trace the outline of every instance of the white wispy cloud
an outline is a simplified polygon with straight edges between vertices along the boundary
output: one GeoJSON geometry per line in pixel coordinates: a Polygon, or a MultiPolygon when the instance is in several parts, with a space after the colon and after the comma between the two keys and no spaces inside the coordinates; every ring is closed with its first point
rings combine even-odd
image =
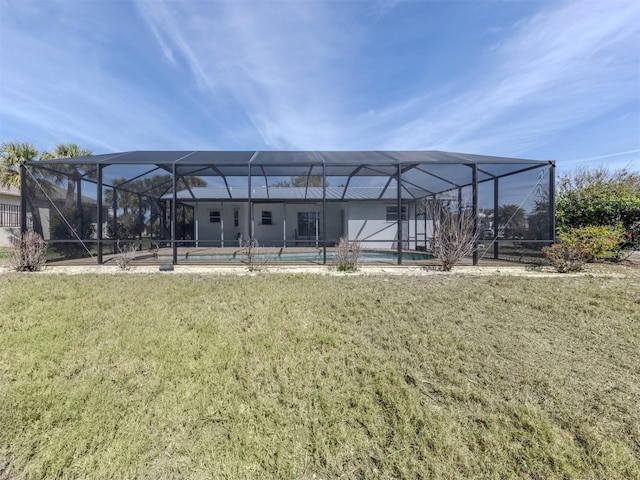
{"type": "MultiPolygon", "coordinates": [[[[136,148],[409,149],[436,149],[520,156],[558,139],[566,131],[638,100],[640,8],[635,1],[615,0],[596,2],[574,1],[533,3],[536,14],[513,19],[513,23],[487,26],[491,33],[482,40],[495,42],[476,49],[484,61],[460,66],[449,83],[405,82],[396,90],[384,82],[385,69],[402,69],[408,61],[417,65],[407,72],[420,74],[421,50],[439,53],[438,38],[427,35],[410,38],[434,44],[412,44],[396,20],[417,10],[428,16],[445,2],[246,2],[242,1],[28,2],[5,0],[0,5],[2,59],[0,133],[37,130],[45,140],[86,142],[105,151],[136,148]],[[389,34],[401,41],[389,47],[389,34]]],[[[613,152],[634,149],[637,144],[611,147],[613,152]]]]}
{"type": "Polygon", "coordinates": [[[212,105],[222,102],[243,112],[264,143],[273,148],[305,148],[336,143],[335,119],[341,115],[341,100],[345,90],[340,86],[348,81],[342,67],[348,65],[354,46],[358,41],[358,27],[337,20],[328,8],[334,5],[319,2],[259,3],[230,2],[197,4],[196,8],[175,2],[171,3],[137,4],[139,13],[157,36],[160,48],[180,56],[188,66],[196,82],[212,105]]]}
{"type": "Polygon", "coordinates": [[[637,42],[639,38],[639,6],[634,2],[607,2],[579,2],[552,4],[554,9],[543,11],[527,22],[522,24],[495,50],[486,74],[477,78],[475,87],[468,91],[460,92],[433,106],[425,104],[422,113],[394,131],[385,145],[396,148],[402,145],[411,145],[417,148],[454,148],[473,151],[499,151],[518,155],[566,128],[584,122],[633,97],[637,83],[637,42]]]}
{"type": "MultiPolygon", "coordinates": [[[[633,44],[638,41],[639,9],[635,3],[615,0],[608,2],[569,2],[545,4],[538,14],[502,31],[499,42],[491,48],[483,71],[467,73],[474,76],[473,86],[464,90],[415,91],[413,95],[384,108],[353,111],[350,106],[366,103],[355,101],[358,85],[368,81],[357,71],[359,46],[366,41],[367,25],[330,2],[280,3],[199,3],[196,8],[178,2],[138,4],[138,10],[155,35],[165,56],[174,62],[177,54],[187,64],[199,87],[209,93],[211,105],[221,102],[244,113],[262,141],[272,148],[383,148],[448,149],[520,155],[566,129],[595,117],[624,102],[638,80],[633,44]]],[[[382,2],[377,5],[379,14],[408,5],[382,2]]]]}
{"type": "Polygon", "coordinates": [[[199,140],[177,122],[173,121],[163,105],[147,94],[147,85],[133,82],[108,65],[118,53],[113,44],[113,38],[107,35],[100,16],[82,15],[82,21],[74,25],[75,10],[84,8],[82,4],[42,4],[44,9],[31,8],[34,4],[26,2],[25,9],[21,6],[15,12],[4,5],[2,13],[2,42],[14,46],[2,50],[4,72],[0,85],[3,125],[1,129],[3,134],[8,131],[15,133],[22,125],[26,130],[38,132],[38,139],[20,137],[41,144],[40,148],[49,148],[56,143],[71,141],[90,146],[95,150],[113,151],[137,148],[164,148],[163,143],[178,145],[199,140]],[[46,26],[35,35],[30,25],[40,23],[46,26]],[[53,29],[46,28],[47,21],[58,20],[53,29]],[[67,35],[57,36],[58,29],[63,29],[67,35]],[[5,125],[10,122],[11,129],[5,125]]]}
{"type": "Polygon", "coordinates": [[[581,158],[574,158],[565,160],[562,165],[562,171],[573,168],[578,168],[589,165],[607,165],[611,170],[622,169],[629,169],[633,171],[640,171],[640,149],[635,149],[631,150],[611,153],[604,155],[593,156],[581,158]]]}

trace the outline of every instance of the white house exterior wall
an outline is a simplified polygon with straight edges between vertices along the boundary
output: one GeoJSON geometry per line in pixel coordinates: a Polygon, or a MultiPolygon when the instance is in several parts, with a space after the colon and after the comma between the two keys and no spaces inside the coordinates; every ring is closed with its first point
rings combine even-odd
{"type": "MultiPolygon", "coordinates": [[[[20,234],[20,227],[0,227],[0,247],[5,247],[12,246],[20,234]]],[[[18,190],[6,187],[0,187],[0,204],[15,206],[20,206],[20,195],[18,190]]]]}
{"type": "MultiPolygon", "coordinates": [[[[315,244],[316,236],[301,238],[298,231],[298,214],[304,212],[317,212],[320,219],[318,235],[318,241],[321,242],[323,237],[322,216],[322,203],[253,203],[253,237],[263,246],[273,245],[284,246],[306,245],[315,244]],[[271,211],[271,224],[262,224],[263,211],[271,211]]],[[[195,210],[194,216],[197,246],[238,246],[238,233],[244,241],[248,238],[248,207],[246,203],[220,202],[199,202],[194,204],[195,210]],[[221,211],[221,223],[210,223],[210,211],[221,211]],[[234,210],[238,210],[239,220],[238,227],[234,226],[234,210]]],[[[327,241],[334,243],[342,236],[346,234],[348,209],[346,202],[332,202],[326,204],[327,241]]]]}
{"type": "Polygon", "coordinates": [[[194,215],[197,246],[238,246],[238,234],[241,234],[243,239],[247,238],[247,207],[244,203],[200,202],[195,205],[195,211],[194,215]],[[221,211],[221,223],[210,223],[210,211],[221,211]],[[238,210],[238,227],[234,226],[234,211],[238,210]]]}
{"type": "MultiPolygon", "coordinates": [[[[350,202],[348,212],[348,235],[350,241],[357,240],[363,241],[363,247],[368,248],[397,248],[397,221],[387,221],[386,216],[387,206],[396,206],[395,202],[350,202]]],[[[411,221],[408,220],[403,222],[403,235],[402,235],[404,246],[408,246],[408,240],[412,234],[410,230],[415,230],[411,221]]],[[[411,213],[408,208],[408,219],[411,219],[411,213]]]]}

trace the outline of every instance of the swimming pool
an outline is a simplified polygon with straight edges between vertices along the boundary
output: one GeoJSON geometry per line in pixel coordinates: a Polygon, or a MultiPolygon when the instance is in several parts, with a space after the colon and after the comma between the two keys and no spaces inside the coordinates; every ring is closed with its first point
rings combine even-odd
{"type": "MultiPolygon", "coordinates": [[[[254,256],[254,262],[264,262],[323,263],[323,253],[321,249],[316,252],[298,252],[284,251],[269,253],[261,253],[254,256]]],[[[178,263],[201,262],[221,263],[230,262],[242,262],[246,261],[246,255],[241,251],[230,253],[211,254],[210,252],[200,254],[196,252],[190,252],[177,257],[178,263]]],[[[363,251],[360,255],[360,261],[364,263],[368,262],[397,263],[397,252],[389,250],[390,251],[363,251]]],[[[434,258],[432,255],[424,252],[403,252],[402,257],[404,261],[422,261],[434,258]]],[[[333,262],[335,258],[335,252],[327,251],[327,263],[333,262]]],[[[172,262],[172,256],[166,255],[159,255],[157,260],[172,262]]]]}

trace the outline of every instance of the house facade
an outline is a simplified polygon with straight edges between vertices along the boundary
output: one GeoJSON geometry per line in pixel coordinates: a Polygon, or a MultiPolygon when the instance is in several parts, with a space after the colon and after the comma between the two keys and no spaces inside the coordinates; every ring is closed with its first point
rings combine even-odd
{"type": "MultiPolygon", "coordinates": [[[[398,218],[398,204],[392,193],[380,188],[352,188],[346,196],[342,188],[327,187],[324,206],[322,200],[323,192],[321,187],[270,187],[267,197],[266,189],[253,189],[251,209],[247,200],[246,189],[234,189],[235,200],[226,199],[226,190],[221,188],[195,188],[178,192],[177,197],[179,202],[192,208],[193,228],[186,236],[199,247],[225,247],[241,245],[250,237],[263,246],[280,246],[284,247],[307,246],[321,247],[325,241],[329,246],[335,245],[341,237],[360,242],[367,248],[386,249],[396,248],[398,244],[398,221],[402,222],[402,248],[419,248],[416,242],[425,238],[426,219],[415,216],[423,211],[420,203],[412,199],[402,199],[401,218],[398,218]]],[[[170,201],[172,196],[164,196],[165,201],[170,201]]]]}
{"type": "Polygon", "coordinates": [[[19,190],[9,186],[0,186],[0,247],[7,247],[12,246],[20,234],[20,194],[19,190]]]}

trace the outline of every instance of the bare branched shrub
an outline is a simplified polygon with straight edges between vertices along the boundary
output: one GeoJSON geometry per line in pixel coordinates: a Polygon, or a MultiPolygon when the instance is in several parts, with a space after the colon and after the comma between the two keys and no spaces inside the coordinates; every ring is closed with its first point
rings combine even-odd
{"type": "Polygon", "coordinates": [[[581,244],[554,244],[542,249],[543,254],[558,273],[577,272],[583,270],[584,266],[587,262],[589,251],[585,245],[581,244]]]}
{"type": "Polygon", "coordinates": [[[46,261],[46,256],[47,244],[40,235],[32,231],[23,234],[20,238],[15,247],[9,250],[8,259],[10,267],[14,270],[23,272],[28,271],[38,271],[46,261]]]}
{"type": "Polygon", "coordinates": [[[271,259],[269,255],[262,249],[261,249],[257,240],[258,239],[252,238],[242,244],[243,249],[241,252],[242,262],[247,266],[248,270],[252,272],[261,270],[269,264],[271,259]]]}
{"type": "Polygon", "coordinates": [[[476,248],[481,231],[474,214],[473,208],[455,200],[431,198],[423,200],[426,215],[433,223],[433,236],[431,240],[431,252],[441,263],[442,270],[449,271],[461,259],[472,254],[476,248]]]}
{"type": "Polygon", "coordinates": [[[357,240],[350,242],[344,237],[340,237],[336,249],[334,260],[338,271],[347,272],[354,272],[358,270],[360,264],[361,242],[357,240]]]}
{"type": "Polygon", "coordinates": [[[121,247],[118,241],[118,253],[115,259],[116,265],[122,270],[128,270],[131,262],[135,257],[135,250],[133,246],[127,244],[121,247]]]}

